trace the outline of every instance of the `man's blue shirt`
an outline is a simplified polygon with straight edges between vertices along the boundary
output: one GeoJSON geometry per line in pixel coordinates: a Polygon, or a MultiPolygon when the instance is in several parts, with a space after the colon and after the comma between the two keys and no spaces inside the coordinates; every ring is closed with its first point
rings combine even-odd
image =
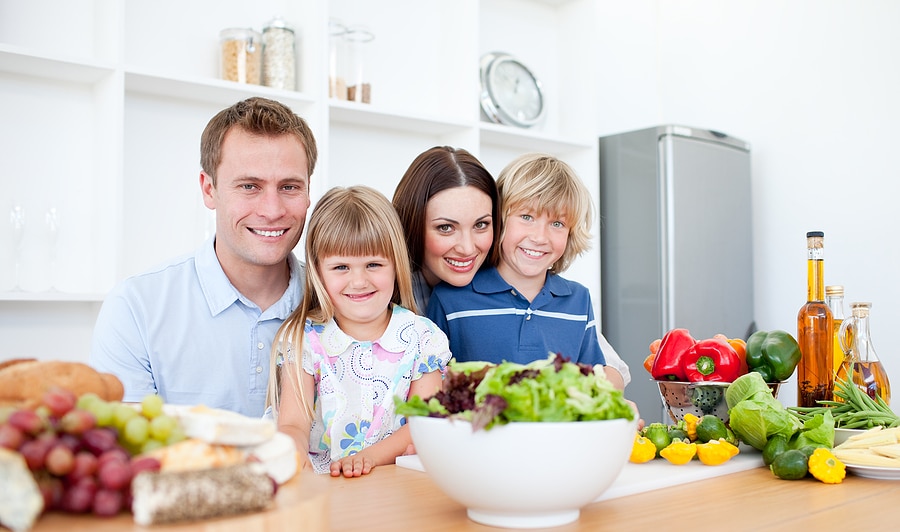
{"type": "Polygon", "coordinates": [[[90,362],[96,369],[116,375],[124,384],[126,402],[139,402],[147,394],[158,394],[169,404],[203,405],[230,410],[254,417],[263,416],[268,382],[272,343],[279,327],[301,301],[305,268],[293,254],[289,255],[290,277],[288,288],[279,300],[263,312],[258,306],[238,292],[228,279],[216,257],[213,239],[209,239],[195,254],[175,259],[152,270],[126,279],[109,294],[102,305],[94,331],[90,362]]]}

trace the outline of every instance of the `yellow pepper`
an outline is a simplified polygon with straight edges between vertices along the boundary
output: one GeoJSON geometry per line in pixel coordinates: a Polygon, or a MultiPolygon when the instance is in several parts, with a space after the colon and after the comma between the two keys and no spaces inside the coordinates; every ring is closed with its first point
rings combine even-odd
{"type": "Polygon", "coordinates": [[[722,464],[728,461],[739,453],[738,447],[728,442],[722,437],[717,440],[711,440],[706,443],[697,445],[697,455],[699,459],[703,464],[713,466],[722,464]]]}
{"type": "Polygon", "coordinates": [[[683,418],[684,422],[685,430],[689,437],[691,441],[695,441],[697,438],[697,432],[696,428],[700,418],[695,415],[690,413],[686,413],[683,418]]]}
{"type": "Polygon", "coordinates": [[[696,454],[697,450],[697,443],[690,443],[680,440],[675,440],[668,446],[660,451],[661,456],[674,465],[682,465],[691,461],[696,454]]]}
{"type": "Polygon", "coordinates": [[[808,463],[809,472],[817,479],[824,483],[831,484],[837,484],[842,482],[846,475],[846,470],[845,465],[826,448],[817,448],[810,457],[808,463]]]}
{"type": "Polygon", "coordinates": [[[655,444],[647,438],[642,436],[637,432],[634,439],[632,451],[629,460],[634,463],[644,463],[654,459],[657,451],[655,444]]]}

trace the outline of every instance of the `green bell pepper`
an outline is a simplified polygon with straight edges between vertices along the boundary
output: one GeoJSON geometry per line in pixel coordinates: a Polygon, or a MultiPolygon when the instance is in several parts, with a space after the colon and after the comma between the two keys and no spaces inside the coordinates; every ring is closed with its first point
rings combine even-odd
{"type": "Polygon", "coordinates": [[[747,342],[746,359],[748,370],[760,373],[767,383],[780,382],[784,381],[792,375],[800,360],[801,354],[799,346],[795,338],[789,333],[782,330],[774,330],[772,331],[758,331],[751,335],[747,342]]]}

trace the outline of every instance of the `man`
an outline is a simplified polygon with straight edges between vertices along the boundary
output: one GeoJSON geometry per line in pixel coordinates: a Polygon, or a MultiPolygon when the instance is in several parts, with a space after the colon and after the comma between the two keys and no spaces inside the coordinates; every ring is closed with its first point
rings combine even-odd
{"type": "Polygon", "coordinates": [[[201,404],[257,417],[264,413],[272,343],[279,326],[300,302],[306,267],[291,253],[300,240],[310,202],[309,183],[317,158],[316,141],[306,122],[282,104],[262,98],[248,98],[220,112],[209,122],[202,135],[200,185],[205,206],[216,211],[216,234],[192,255],[178,258],[150,271],[126,279],[107,296],[96,322],[90,361],[97,369],[115,374],[125,385],[125,402],[139,402],[148,394],[158,394],[169,404],[201,404]]]}

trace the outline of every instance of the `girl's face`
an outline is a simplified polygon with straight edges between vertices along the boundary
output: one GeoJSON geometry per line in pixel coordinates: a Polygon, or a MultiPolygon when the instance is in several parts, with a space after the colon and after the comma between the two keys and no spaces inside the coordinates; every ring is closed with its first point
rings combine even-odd
{"type": "Polygon", "coordinates": [[[335,310],[335,319],[342,330],[355,339],[361,341],[371,341],[380,338],[389,323],[390,317],[389,307],[395,286],[395,269],[392,261],[382,256],[325,256],[320,263],[321,276],[328,296],[332,302],[335,310]]]}
{"type": "Polygon", "coordinates": [[[426,206],[425,213],[425,230],[423,262],[422,270],[428,285],[433,286],[442,281],[455,286],[467,286],[487,258],[493,241],[493,231],[492,204],[490,196],[474,187],[463,186],[444,190],[431,197],[426,206]]]}
{"type": "Polygon", "coordinates": [[[500,275],[514,286],[525,285],[529,281],[544,280],[547,271],[563,254],[566,248],[569,230],[566,217],[545,213],[539,213],[529,205],[511,211],[506,220],[505,233],[500,245],[501,259],[498,268],[500,275]]]}

